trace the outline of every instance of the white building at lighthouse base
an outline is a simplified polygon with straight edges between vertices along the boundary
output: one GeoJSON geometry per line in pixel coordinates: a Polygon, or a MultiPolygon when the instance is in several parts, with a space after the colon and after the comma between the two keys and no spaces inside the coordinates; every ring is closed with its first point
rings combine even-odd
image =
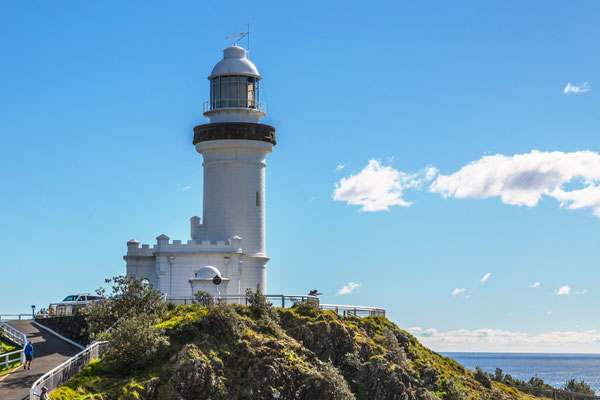
{"type": "MultiPolygon", "coordinates": [[[[264,292],[266,288],[255,282],[266,282],[266,265],[268,258],[255,255],[249,255],[243,250],[243,239],[235,235],[226,241],[190,240],[183,244],[181,240],[172,240],[164,234],[157,238],[157,243],[152,246],[140,243],[134,239],[127,242],[127,253],[124,257],[126,262],[127,276],[148,280],[155,288],[163,292],[170,298],[189,297],[199,290],[203,290],[215,295],[235,295],[244,294],[248,288],[254,292],[258,289],[264,292]],[[216,275],[222,279],[219,285],[214,285],[213,280],[216,275]]],[[[191,220],[193,226],[198,226],[199,218],[194,216],[191,220]]]]}

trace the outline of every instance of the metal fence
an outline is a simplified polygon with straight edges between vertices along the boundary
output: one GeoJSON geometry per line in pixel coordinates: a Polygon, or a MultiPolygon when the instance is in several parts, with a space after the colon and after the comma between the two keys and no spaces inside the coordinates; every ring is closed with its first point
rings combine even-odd
{"type": "Polygon", "coordinates": [[[20,362],[24,362],[24,346],[26,345],[27,341],[26,335],[22,332],[16,329],[5,323],[0,320],[0,336],[4,337],[16,344],[21,346],[21,349],[16,351],[7,353],[0,355],[0,368],[9,369],[10,365],[15,365],[20,362]]]}
{"type": "Polygon", "coordinates": [[[0,314],[0,320],[17,320],[28,319],[32,319],[32,315],[31,313],[29,314],[0,314]]]}
{"type": "Polygon", "coordinates": [[[524,393],[534,395],[532,396],[548,398],[556,400],[599,400],[600,396],[589,395],[580,393],[551,388],[534,387],[526,386],[514,385],[513,387],[524,393]]]}
{"type": "Polygon", "coordinates": [[[81,371],[92,361],[99,358],[103,354],[107,347],[108,342],[95,342],[84,350],[47,373],[38,379],[32,386],[30,390],[30,400],[40,400],[41,388],[45,387],[51,392],[70,380],[81,371]]]}
{"type": "MultiPolygon", "coordinates": [[[[317,303],[322,310],[332,310],[341,315],[362,317],[369,316],[386,316],[386,309],[366,306],[343,305],[331,304],[320,304],[317,296],[303,295],[265,295],[268,301],[276,307],[288,308],[292,307],[296,304],[304,302],[313,301],[317,303]]],[[[214,303],[225,304],[237,304],[248,305],[248,297],[245,295],[218,295],[214,297],[214,303]]],[[[184,304],[191,304],[198,303],[193,296],[186,297],[172,297],[166,298],[166,301],[173,303],[177,305],[184,304]]]]}
{"type": "MultiPolygon", "coordinates": [[[[282,308],[291,307],[298,303],[310,301],[314,301],[318,303],[318,299],[316,296],[302,295],[265,295],[266,298],[273,306],[282,308]]],[[[244,295],[217,295],[213,297],[213,302],[219,304],[235,304],[248,305],[248,296],[244,295]]],[[[190,295],[186,297],[169,297],[165,300],[177,305],[183,304],[187,305],[197,303],[196,299],[190,295]]]]}
{"type": "Polygon", "coordinates": [[[366,306],[342,305],[332,304],[320,304],[320,308],[324,310],[332,310],[339,314],[346,316],[354,316],[358,317],[373,316],[381,316],[385,317],[386,313],[385,309],[381,308],[372,307],[366,306]]]}

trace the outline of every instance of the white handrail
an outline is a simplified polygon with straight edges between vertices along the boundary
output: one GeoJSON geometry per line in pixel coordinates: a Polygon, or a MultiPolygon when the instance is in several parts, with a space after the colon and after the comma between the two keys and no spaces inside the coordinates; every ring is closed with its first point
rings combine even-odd
{"type": "Polygon", "coordinates": [[[366,306],[343,305],[333,304],[320,304],[320,308],[324,310],[332,310],[336,312],[345,315],[352,316],[358,316],[364,314],[368,314],[368,316],[381,316],[385,317],[386,309],[381,308],[366,306]]]}
{"type": "Polygon", "coordinates": [[[5,319],[11,319],[9,320],[18,319],[18,320],[25,319],[33,319],[31,313],[27,314],[19,313],[21,314],[11,313],[3,313],[1,314],[0,315],[0,320],[5,319]]]}
{"type": "MultiPolygon", "coordinates": [[[[6,337],[12,342],[21,346],[20,350],[0,355],[0,360],[4,359],[4,361],[0,361],[0,365],[4,364],[6,369],[8,369],[10,364],[10,356],[14,354],[20,353],[19,360],[22,364],[24,361],[24,348],[27,343],[27,338],[25,334],[0,320],[0,336],[6,337]]],[[[12,360],[13,362],[18,360],[12,360]]]]}
{"type": "Polygon", "coordinates": [[[41,388],[45,386],[51,392],[71,379],[92,361],[99,358],[103,353],[108,342],[104,341],[100,342],[95,342],[85,349],[45,374],[35,381],[30,390],[30,400],[36,400],[40,398],[41,392],[41,388]]]}

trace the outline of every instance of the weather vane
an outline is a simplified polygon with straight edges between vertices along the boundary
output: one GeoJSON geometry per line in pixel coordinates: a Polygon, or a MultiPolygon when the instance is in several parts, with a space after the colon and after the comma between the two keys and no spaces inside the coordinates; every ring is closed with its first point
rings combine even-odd
{"type": "Polygon", "coordinates": [[[248,35],[248,32],[244,33],[240,32],[227,32],[227,34],[226,39],[233,40],[233,45],[236,46],[239,41],[248,35]]]}
{"type": "Polygon", "coordinates": [[[233,45],[236,46],[238,42],[244,38],[247,38],[248,43],[247,45],[248,49],[247,47],[248,53],[250,49],[250,37],[249,39],[250,30],[249,23],[247,26],[247,32],[227,32],[227,34],[226,39],[231,40],[233,40],[233,45]]]}

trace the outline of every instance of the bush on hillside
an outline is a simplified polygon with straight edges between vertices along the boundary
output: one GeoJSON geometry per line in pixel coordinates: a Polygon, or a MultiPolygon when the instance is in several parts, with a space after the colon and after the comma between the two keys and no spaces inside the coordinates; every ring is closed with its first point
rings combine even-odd
{"type": "Polygon", "coordinates": [[[490,376],[491,374],[485,372],[478,366],[477,365],[476,370],[476,371],[474,375],[475,380],[476,380],[485,387],[489,389],[492,387],[491,379],[490,376]]]}
{"type": "Polygon", "coordinates": [[[452,381],[451,381],[445,384],[445,395],[443,396],[444,400],[468,400],[468,398],[464,391],[459,387],[452,381]]]}
{"type": "Polygon", "coordinates": [[[563,390],[590,395],[595,395],[595,391],[584,381],[578,382],[574,380],[576,379],[571,379],[567,381],[563,387],[563,390]]]}
{"type": "Polygon", "coordinates": [[[278,315],[275,311],[273,305],[267,301],[266,297],[262,294],[260,290],[253,292],[249,289],[246,290],[246,295],[251,314],[254,318],[258,319],[262,319],[275,321],[279,321],[278,315]]]}
{"type": "Polygon", "coordinates": [[[313,317],[318,314],[320,310],[318,301],[310,299],[299,301],[294,302],[292,308],[297,311],[300,315],[313,317]]]}
{"type": "Polygon", "coordinates": [[[154,326],[152,317],[142,314],[123,318],[107,333],[101,335],[101,339],[109,342],[108,348],[103,357],[106,363],[117,371],[125,372],[140,369],[154,360],[161,348],[170,345],[167,337],[163,335],[163,330],[154,326]]]}
{"type": "Polygon", "coordinates": [[[126,317],[131,319],[142,315],[146,316],[152,324],[157,323],[159,319],[163,316],[166,309],[166,305],[164,301],[164,295],[153,287],[146,279],[140,279],[124,276],[119,276],[109,279],[105,279],[105,283],[112,285],[108,294],[105,288],[101,288],[96,291],[98,295],[107,296],[106,300],[90,304],[86,309],[87,313],[86,319],[88,326],[90,337],[95,338],[100,334],[108,329],[122,318],[126,317]]]}

